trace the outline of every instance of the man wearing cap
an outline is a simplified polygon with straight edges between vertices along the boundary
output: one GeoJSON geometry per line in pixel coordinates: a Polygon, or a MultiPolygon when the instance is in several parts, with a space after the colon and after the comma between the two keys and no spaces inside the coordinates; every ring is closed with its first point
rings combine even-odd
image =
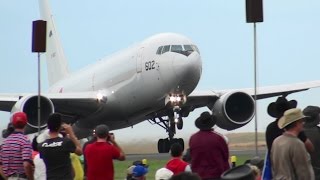
{"type": "Polygon", "coordinates": [[[215,121],[212,115],[208,112],[203,112],[200,117],[196,119],[195,123],[196,127],[201,130],[192,135],[189,141],[190,152],[191,158],[191,167],[192,171],[196,173],[204,180],[212,180],[219,179],[222,173],[230,168],[229,161],[228,163],[229,157],[229,152],[227,144],[224,138],[219,134],[214,131],[212,127],[215,125],[215,121]]]}
{"type": "Polygon", "coordinates": [[[1,149],[0,156],[0,161],[5,176],[10,180],[24,180],[29,179],[33,180],[32,159],[32,148],[31,143],[27,136],[23,134],[25,126],[27,125],[27,115],[23,112],[15,112],[11,118],[11,122],[14,128],[14,132],[5,139],[1,149]]]}
{"type": "Polygon", "coordinates": [[[95,143],[88,144],[84,151],[84,154],[86,158],[87,166],[87,171],[86,175],[88,180],[114,180],[114,172],[113,159],[117,159],[122,161],[125,160],[125,155],[121,148],[116,142],[113,135],[109,133],[109,127],[103,124],[99,125],[95,128],[95,132],[97,139],[95,143]]]}
{"type": "MultiPolygon", "coordinates": [[[[38,149],[40,154],[40,156],[43,160],[46,166],[46,172],[47,180],[55,180],[60,179],[69,180],[73,180],[73,169],[70,158],[70,153],[76,153],[77,155],[81,155],[82,151],[79,140],[78,140],[73,131],[71,126],[66,124],[62,123],[62,118],[60,113],[54,113],[49,116],[47,124],[49,131],[49,138],[44,140],[43,142],[38,145],[38,149]],[[63,129],[66,134],[66,137],[61,137],[61,132],[63,129]]],[[[39,136],[36,140],[38,141],[39,136]]]]}
{"type": "Polygon", "coordinates": [[[279,129],[284,129],[284,133],[280,136],[275,139],[272,146],[271,150],[271,154],[272,174],[274,180],[282,180],[286,179],[291,180],[314,180],[314,173],[311,164],[309,155],[302,141],[298,140],[298,135],[303,129],[304,120],[306,116],[304,116],[301,110],[297,108],[286,110],[283,115],[278,122],[279,129]]]}
{"type": "Polygon", "coordinates": [[[307,136],[311,141],[314,147],[314,151],[310,153],[311,157],[311,161],[315,174],[315,178],[316,180],[320,180],[320,129],[319,125],[320,121],[320,108],[317,106],[307,106],[303,111],[304,115],[308,116],[306,119],[304,126],[304,131],[307,136]]]}

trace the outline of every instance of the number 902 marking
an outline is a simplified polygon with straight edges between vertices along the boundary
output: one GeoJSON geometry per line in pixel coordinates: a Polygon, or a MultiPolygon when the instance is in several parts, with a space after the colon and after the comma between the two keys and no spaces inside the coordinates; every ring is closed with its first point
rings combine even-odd
{"type": "Polygon", "coordinates": [[[151,61],[149,61],[145,62],[145,69],[146,71],[150,70],[155,69],[155,61],[153,60],[151,61]]]}

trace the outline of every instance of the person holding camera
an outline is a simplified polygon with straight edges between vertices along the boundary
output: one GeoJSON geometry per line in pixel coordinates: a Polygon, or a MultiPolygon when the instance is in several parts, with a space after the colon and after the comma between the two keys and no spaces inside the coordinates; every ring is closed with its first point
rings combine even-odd
{"type": "Polygon", "coordinates": [[[121,161],[125,160],[125,155],[120,146],[116,142],[113,134],[109,133],[109,129],[107,125],[102,124],[95,127],[95,133],[97,138],[96,142],[87,145],[84,151],[84,154],[86,158],[87,166],[87,180],[114,180],[114,172],[113,159],[117,159],[121,161]]]}
{"type": "Polygon", "coordinates": [[[69,180],[73,180],[74,176],[74,171],[71,162],[70,157],[70,153],[74,153],[81,156],[82,152],[80,142],[75,135],[70,125],[62,123],[62,118],[60,113],[54,113],[49,116],[47,124],[49,131],[48,135],[50,136],[38,145],[38,149],[40,154],[40,156],[43,160],[46,166],[46,172],[47,180],[55,180],[60,179],[69,180]],[[66,137],[61,137],[62,130],[66,135],[66,137]]]}

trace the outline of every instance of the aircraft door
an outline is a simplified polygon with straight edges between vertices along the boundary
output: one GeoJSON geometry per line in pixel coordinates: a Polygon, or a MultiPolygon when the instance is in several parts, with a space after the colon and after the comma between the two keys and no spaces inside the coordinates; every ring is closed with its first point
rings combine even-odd
{"type": "Polygon", "coordinates": [[[141,73],[142,71],[142,67],[143,55],[144,47],[141,47],[138,52],[136,60],[136,71],[137,73],[141,73]]]}

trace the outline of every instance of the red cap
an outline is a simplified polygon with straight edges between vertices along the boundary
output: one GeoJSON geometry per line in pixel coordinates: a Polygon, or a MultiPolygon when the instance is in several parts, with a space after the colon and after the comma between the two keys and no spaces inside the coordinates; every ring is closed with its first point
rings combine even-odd
{"type": "Polygon", "coordinates": [[[23,112],[17,112],[13,114],[12,117],[12,123],[15,128],[23,128],[27,123],[27,115],[23,112]]]}

